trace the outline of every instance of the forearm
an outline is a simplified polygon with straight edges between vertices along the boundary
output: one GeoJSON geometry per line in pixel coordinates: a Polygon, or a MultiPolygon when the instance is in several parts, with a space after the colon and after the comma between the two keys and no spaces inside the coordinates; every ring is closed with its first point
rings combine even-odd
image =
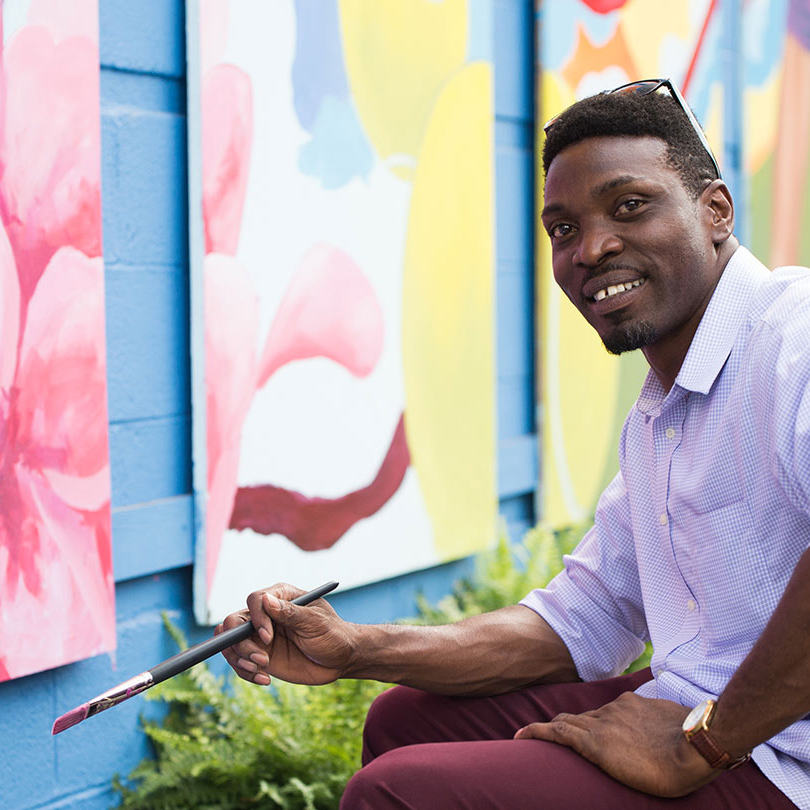
{"type": "Polygon", "coordinates": [[[538,614],[523,606],[515,605],[448,625],[440,626],[378,625],[354,625],[352,631],[353,658],[342,676],[370,679],[410,686],[437,693],[457,695],[499,694],[537,683],[579,680],[572,658],[560,637],[538,614]]]}
{"type": "Polygon", "coordinates": [[[726,687],[719,699],[712,725],[712,734],[731,754],[741,754],[766,740],[810,712],[810,680],[807,674],[810,669],[810,552],[805,552],[798,562],[787,588],[763,633],[726,687]]]}

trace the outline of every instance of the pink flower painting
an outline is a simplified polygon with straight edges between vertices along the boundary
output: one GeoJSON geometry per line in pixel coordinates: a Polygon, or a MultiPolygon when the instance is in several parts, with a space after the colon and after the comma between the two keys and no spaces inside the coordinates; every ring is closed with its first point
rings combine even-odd
{"type": "Polygon", "coordinates": [[[115,645],[114,581],[112,573],[103,270],[101,252],[100,149],[98,76],[97,7],[93,0],[79,0],[68,7],[53,0],[33,0],[26,23],[16,30],[3,32],[0,71],[0,680],[18,677],[111,650],[115,645]]]}

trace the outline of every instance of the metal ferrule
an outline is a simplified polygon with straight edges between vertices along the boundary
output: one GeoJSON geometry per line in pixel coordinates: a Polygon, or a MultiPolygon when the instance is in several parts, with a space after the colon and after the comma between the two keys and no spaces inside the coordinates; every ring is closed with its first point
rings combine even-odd
{"type": "Polygon", "coordinates": [[[135,695],[139,694],[153,685],[153,675],[148,671],[127,680],[94,698],[89,702],[88,717],[112,707],[135,695]]]}

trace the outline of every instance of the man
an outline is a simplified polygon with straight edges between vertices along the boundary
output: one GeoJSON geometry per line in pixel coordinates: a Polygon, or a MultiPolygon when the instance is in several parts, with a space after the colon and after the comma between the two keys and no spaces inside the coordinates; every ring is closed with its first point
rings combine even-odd
{"type": "Polygon", "coordinates": [[[239,676],[265,685],[274,677],[316,685],[342,677],[367,678],[404,685],[384,693],[369,712],[364,740],[364,768],[348,783],[343,808],[601,808],[810,808],[810,706],[810,428],[810,271],[794,267],[770,273],[735,240],[732,199],[694,117],[670,82],[642,82],[577,102],[546,127],[544,228],[551,239],[555,280],[613,353],[641,348],[651,370],[620,437],[620,472],[600,498],[594,524],[557,578],[516,605],[445,627],[359,626],[342,622],[324,601],[302,609],[287,602],[301,591],[282,585],[250,595],[247,610],[226,618],[225,628],[250,618],[259,629],[256,636],[225,654],[239,676]],[[654,649],[651,671],[619,676],[650,639],[654,649]]]}

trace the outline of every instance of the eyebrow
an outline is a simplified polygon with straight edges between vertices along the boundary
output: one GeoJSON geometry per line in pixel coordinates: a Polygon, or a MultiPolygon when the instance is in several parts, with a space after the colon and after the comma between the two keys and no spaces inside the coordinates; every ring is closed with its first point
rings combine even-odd
{"type": "MultiPolygon", "coordinates": [[[[626,174],[611,179],[593,188],[591,192],[593,196],[600,196],[618,187],[635,182],[643,181],[645,178],[630,174],[626,174]]],[[[543,217],[560,212],[565,210],[564,205],[553,203],[544,207],[541,212],[540,216],[543,217]]]]}
{"type": "Polygon", "coordinates": [[[628,174],[627,175],[623,175],[611,179],[593,189],[593,194],[597,196],[623,185],[643,180],[644,178],[628,174]]]}

